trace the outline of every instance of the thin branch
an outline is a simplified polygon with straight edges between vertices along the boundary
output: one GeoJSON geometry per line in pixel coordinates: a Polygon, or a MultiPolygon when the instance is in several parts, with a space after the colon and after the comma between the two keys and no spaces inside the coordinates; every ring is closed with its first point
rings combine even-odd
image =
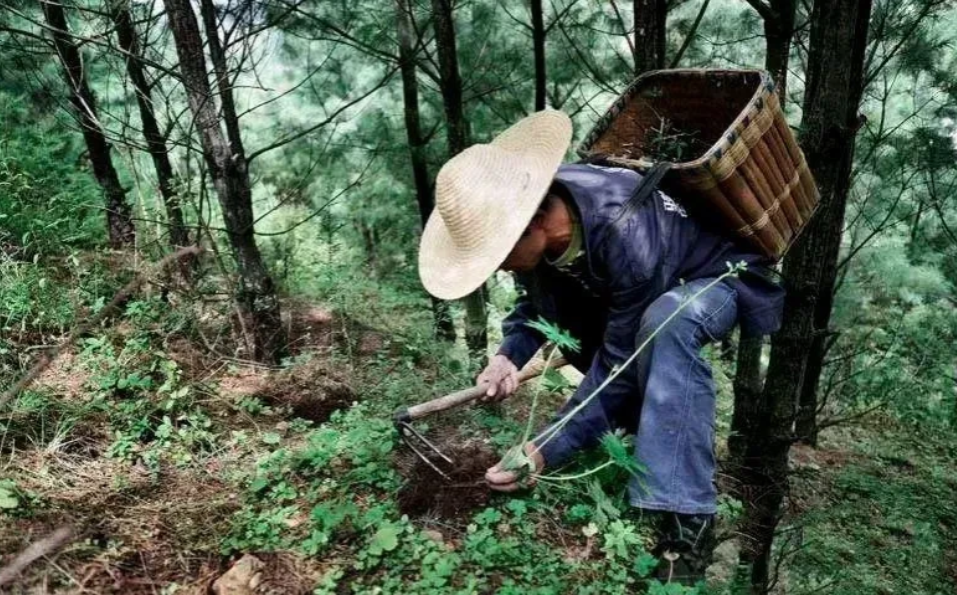
{"type": "Polygon", "coordinates": [[[863,83],[864,88],[868,87],[877,75],[897,54],[916,31],[923,20],[928,16],[932,9],[933,9],[943,2],[928,2],[914,20],[895,46],[887,53],[879,64],[867,73],[863,83]]]}
{"type": "Polygon", "coordinates": [[[22,571],[37,560],[56,552],[68,544],[74,537],[72,527],[66,526],[58,529],[46,537],[30,545],[8,564],[0,569],[0,587],[12,583],[22,571]]]}
{"type": "MultiPolygon", "coordinates": [[[[571,10],[578,2],[580,0],[573,0],[561,10],[545,28],[545,35],[547,36],[550,31],[564,19],[571,10]]],[[[552,6],[554,11],[554,4],[552,6]]]]}
{"type": "Polygon", "coordinates": [[[389,82],[394,74],[399,70],[397,66],[391,69],[378,83],[365,93],[354,99],[346,103],[337,109],[328,117],[314,125],[265,146],[251,153],[247,159],[247,162],[251,162],[257,157],[288,144],[308,135],[332,122],[341,114],[348,109],[364,100],[383,87],[389,82]]]}
{"type": "Polygon", "coordinates": [[[669,67],[673,69],[679,65],[681,59],[691,44],[710,3],[710,0],[704,0],[700,9],[682,45],[673,59],[669,67]]]}
{"type": "Polygon", "coordinates": [[[293,86],[279,94],[269,98],[249,108],[238,114],[239,119],[240,118],[261,108],[267,105],[275,102],[293,93],[309,82],[326,64],[332,57],[334,51],[329,51],[323,58],[319,65],[312,69],[303,79],[293,86]]]}
{"type": "MultiPolygon", "coordinates": [[[[147,58],[135,55],[114,46],[108,39],[105,41],[95,38],[81,36],[69,31],[62,31],[43,22],[33,19],[28,15],[10,6],[6,6],[5,9],[35,26],[58,35],[68,36],[77,42],[78,47],[87,44],[95,45],[120,54],[127,58],[152,67],[178,80],[180,76],[174,70],[147,58]]],[[[25,33],[32,38],[38,38],[36,34],[6,27],[7,32],[25,33]]]]}
{"type": "Polygon", "coordinates": [[[532,26],[528,23],[520,19],[511,13],[504,2],[500,1],[499,4],[499,8],[513,21],[518,25],[522,27],[528,31],[532,31],[532,26]]]}
{"type": "Polygon", "coordinates": [[[610,0],[611,5],[621,28],[622,34],[625,38],[629,49],[629,55],[635,56],[635,51],[634,42],[631,36],[633,29],[629,29],[626,25],[615,0],[610,0]]]}
{"type": "Polygon", "coordinates": [[[341,190],[335,195],[307,216],[283,230],[278,232],[257,232],[258,236],[272,237],[286,234],[313,219],[330,207],[342,196],[352,189],[360,184],[367,171],[376,159],[372,158],[357,178],[341,190]]]}
{"type": "Polygon", "coordinates": [[[877,404],[855,413],[842,416],[822,419],[818,421],[817,426],[819,432],[824,429],[849,423],[855,421],[868,415],[879,409],[886,407],[887,401],[880,401],[877,404]]]}
{"type": "Polygon", "coordinates": [[[571,37],[565,27],[560,25],[559,29],[584,67],[586,74],[590,80],[603,90],[616,95],[618,94],[618,90],[608,83],[600,73],[596,70],[571,37]]]}

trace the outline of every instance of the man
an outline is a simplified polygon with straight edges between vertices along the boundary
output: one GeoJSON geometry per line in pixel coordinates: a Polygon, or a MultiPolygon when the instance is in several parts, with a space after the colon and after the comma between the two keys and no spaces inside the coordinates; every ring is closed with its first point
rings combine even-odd
{"type": "MultiPolygon", "coordinates": [[[[478,379],[492,399],[505,398],[517,389],[517,373],[545,342],[542,334],[525,324],[541,316],[567,330],[583,344],[580,353],[563,354],[586,376],[559,416],[582,402],[690,297],[729,270],[728,263],[746,262],[749,269],[738,278],[728,277],[688,304],[657,335],[640,356],[547,443],[524,445],[538,472],[563,466],[576,452],[596,446],[605,433],[621,428],[636,433],[635,454],[647,472],[628,486],[631,505],[662,514],[662,530],[657,550],[663,575],[688,585],[702,578],[710,555],[716,504],[714,443],[715,393],[710,367],[700,354],[702,346],[726,336],[739,321],[744,332],[768,334],[779,327],[784,291],[762,275],[762,258],[705,227],[673,199],[654,189],[654,181],[629,170],[585,164],[560,165],[571,140],[571,122],[561,111],[543,111],[523,119],[487,145],[475,145],[445,163],[436,180],[436,209],[425,228],[420,249],[420,275],[426,289],[441,299],[456,299],[473,291],[498,269],[513,271],[524,293],[503,325],[504,342],[478,379]]],[[[492,490],[511,491],[521,487],[518,475],[496,464],[485,477],[492,490]]]]}

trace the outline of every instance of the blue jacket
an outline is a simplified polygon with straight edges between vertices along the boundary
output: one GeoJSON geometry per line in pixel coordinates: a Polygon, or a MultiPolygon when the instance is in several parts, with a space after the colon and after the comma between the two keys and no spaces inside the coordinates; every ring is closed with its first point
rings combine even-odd
{"type": "MultiPolygon", "coordinates": [[[[499,351],[521,369],[546,341],[542,335],[525,324],[541,316],[567,330],[583,343],[580,355],[564,354],[586,376],[564,410],[575,406],[605,380],[613,368],[632,354],[643,311],[658,297],[682,282],[719,276],[728,270],[728,263],[746,262],[749,269],[728,281],[737,291],[739,322],[743,333],[768,334],[779,329],[785,290],[770,279],[765,258],[706,228],[666,194],[657,192],[638,208],[620,218],[622,205],[628,201],[642,177],[632,170],[581,164],[561,166],[552,187],[576,209],[582,227],[584,254],[570,268],[559,270],[543,262],[533,271],[515,276],[524,293],[503,323],[504,339],[499,351]]],[[[603,434],[622,424],[606,419],[597,398],[541,450],[549,466],[559,465],[580,449],[596,445],[603,434]]],[[[637,391],[634,377],[626,371],[605,389],[605,393],[637,391]]]]}

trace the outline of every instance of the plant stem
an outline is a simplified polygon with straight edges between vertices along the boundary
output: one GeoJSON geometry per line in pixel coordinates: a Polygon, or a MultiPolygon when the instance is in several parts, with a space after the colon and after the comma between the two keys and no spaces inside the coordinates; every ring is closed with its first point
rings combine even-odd
{"type": "Polygon", "coordinates": [[[655,338],[663,328],[690,304],[707,291],[730,276],[734,276],[745,267],[741,264],[731,266],[728,272],[723,274],[694,294],[691,298],[684,302],[661,323],[642,343],[625,362],[613,370],[606,379],[579,404],[557,422],[545,430],[536,438],[533,453],[539,451],[558,434],[573,417],[583,409],[603,390],[634,362],[637,357],[655,338]],[[543,440],[539,445],[538,440],[543,440]]]}
{"type": "Polygon", "coordinates": [[[532,402],[525,430],[520,444],[522,449],[528,440],[533,428],[534,418],[539,398],[543,388],[546,376],[554,356],[556,350],[554,347],[547,357],[544,366],[543,371],[541,376],[536,384],[535,389],[533,393],[532,402]]]}
{"type": "Polygon", "coordinates": [[[583,478],[589,476],[615,464],[615,459],[609,459],[608,461],[596,467],[581,473],[572,475],[556,476],[549,476],[537,474],[533,474],[534,478],[544,481],[553,481],[557,482],[564,481],[571,481],[583,478]]]}

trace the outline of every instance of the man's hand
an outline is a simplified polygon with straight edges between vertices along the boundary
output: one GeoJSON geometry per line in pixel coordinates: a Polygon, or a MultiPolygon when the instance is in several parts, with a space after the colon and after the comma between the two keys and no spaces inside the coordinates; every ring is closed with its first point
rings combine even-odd
{"type": "Polygon", "coordinates": [[[519,384],[517,367],[504,355],[495,355],[477,379],[477,386],[487,386],[486,395],[480,399],[485,402],[502,400],[515,392],[519,384]]]}
{"type": "MultiPolygon", "coordinates": [[[[486,481],[491,489],[502,492],[512,492],[535,483],[533,477],[526,482],[519,481],[521,478],[520,473],[515,471],[506,471],[502,469],[502,460],[499,463],[488,469],[485,475],[486,481]]],[[[543,455],[537,450],[532,442],[527,442],[524,447],[525,452],[531,459],[534,465],[534,473],[540,473],[544,467],[545,463],[543,455]]]]}

